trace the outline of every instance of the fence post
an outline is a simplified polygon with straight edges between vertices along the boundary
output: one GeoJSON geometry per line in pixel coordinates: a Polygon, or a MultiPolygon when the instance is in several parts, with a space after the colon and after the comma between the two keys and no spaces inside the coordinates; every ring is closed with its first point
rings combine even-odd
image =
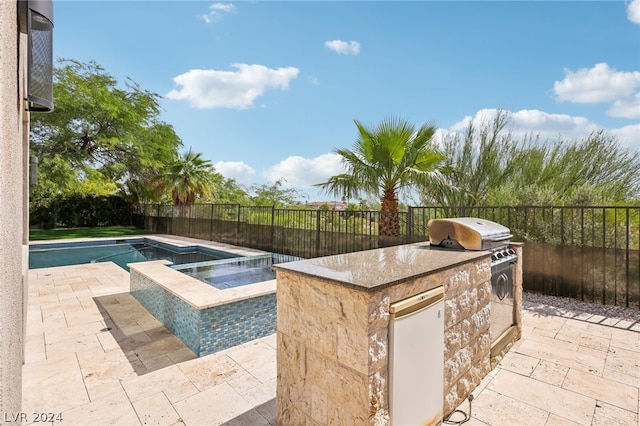
{"type": "Polygon", "coordinates": [[[241,218],[241,206],[242,205],[238,204],[237,213],[237,218],[235,234],[235,239],[234,244],[239,245],[240,226],[241,218]]]}
{"type": "Polygon", "coordinates": [[[614,305],[617,305],[618,282],[617,278],[618,250],[618,208],[614,206],[614,216],[613,220],[614,234],[612,251],[613,253],[613,270],[614,292],[613,296],[614,298],[614,305]]]}
{"type": "MultiPolygon", "coordinates": [[[[630,222],[630,211],[629,207],[626,207],[625,230],[626,228],[626,241],[625,268],[626,283],[625,288],[625,305],[628,309],[629,305],[629,299],[630,277],[630,222]]],[[[639,310],[640,308],[640,302],[639,304],[639,310]]]]}
{"type": "Polygon", "coordinates": [[[560,208],[561,216],[561,220],[560,227],[561,237],[560,242],[563,247],[565,244],[565,211],[566,207],[561,206],[560,208]]]}
{"type": "Polygon", "coordinates": [[[607,245],[606,240],[606,207],[602,207],[602,249],[601,253],[602,261],[602,305],[606,305],[606,271],[607,273],[606,265],[607,267],[606,248],[607,245]]]}
{"type": "Polygon", "coordinates": [[[316,211],[316,252],[314,257],[319,256],[320,250],[320,214],[321,212],[319,208],[316,211]]]}
{"type": "Polygon", "coordinates": [[[406,243],[409,244],[413,242],[413,207],[409,206],[408,209],[407,215],[406,234],[406,243]]]}
{"type": "Polygon", "coordinates": [[[158,231],[158,224],[160,217],[160,202],[159,204],[158,202],[156,211],[157,209],[156,219],[154,224],[154,228],[153,230],[156,234],[158,231]]]}
{"type": "Polygon", "coordinates": [[[191,225],[192,205],[186,205],[188,206],[183,206],[183,215],[187,217],[187,231],[186,236],[190,237],[191,227],[191,225]],[[184,209],[186,209],[186,213],[185,214],[184,209]]]}
{"type": "Polygon", "coordinates": [[[215,204],[211,203],[211,207],[210,224],[210,233],[209,240],[212,241],[213,241],[213,237],[214,219],[214,205],[215,204]]]}
{"type": "Polygon", "coordinates": [[[270,251],[274,251],[275,243],[275,214],[276,208],[275,210],[275,205],[272,205],[271,214],[272,212],[271,223],[271,228],[270,247],[270,251]]]}

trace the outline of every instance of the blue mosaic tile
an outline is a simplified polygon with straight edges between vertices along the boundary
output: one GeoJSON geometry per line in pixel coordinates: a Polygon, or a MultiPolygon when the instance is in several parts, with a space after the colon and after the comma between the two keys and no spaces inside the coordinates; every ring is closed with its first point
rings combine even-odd
{"type": "Polygon", "coordinates": [[[259,338],[276,332],[276,297],[275,293],[229,303],[200,310],[196,309],[145,277],[136,273],[131,273],[131,293],[149,312],[199,356],[203,356],[259,338]]]}

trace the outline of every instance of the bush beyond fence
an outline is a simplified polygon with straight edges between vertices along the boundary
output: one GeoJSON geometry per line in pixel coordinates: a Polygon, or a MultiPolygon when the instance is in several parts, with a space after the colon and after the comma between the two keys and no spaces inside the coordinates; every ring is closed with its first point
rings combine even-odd
{"type": "Polygon", "coordinates": [[[132,226],[132,207],[130,202],[118,196],[83,196],[79,195],[70,197],[59,197],[32,202],[30,206],[30,226],[43,229],[86,227],[117,226],[132,226]]]}

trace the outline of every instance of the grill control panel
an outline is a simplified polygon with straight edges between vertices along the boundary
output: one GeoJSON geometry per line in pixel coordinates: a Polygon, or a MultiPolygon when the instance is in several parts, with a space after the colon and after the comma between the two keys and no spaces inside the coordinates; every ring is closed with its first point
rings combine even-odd
{"type": "Polygon", "coordinates": [[[508,247],[498,249],[494,250],[491,257],[492,263],[501,262],[499,263],[506,262],[510,262],[515,263],[517,259],[516,254],[514,250],[508,247]]]}

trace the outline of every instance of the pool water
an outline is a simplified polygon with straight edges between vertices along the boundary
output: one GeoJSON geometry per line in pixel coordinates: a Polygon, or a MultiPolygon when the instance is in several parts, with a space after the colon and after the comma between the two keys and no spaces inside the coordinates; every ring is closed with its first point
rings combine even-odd
{"type": "Polygon", "coordinates": [[[270,267],[275,264],[300,260],[300,258],[292,256],[273,253],[268,254],[248,257],[242,257],[231,259],[220,260],[212,262],[203,262],[198,264],[176,265],[172,266],[172,268],[215,287],[222,290],[265,281],[276,279],[275,271],[270,267]]]}
{"type": "Polygon", "coordinates": [[[111,261],[128,271],[127,263],[140,262],[152,260],[167,260],[175,264],[186,264],[238,257],[230,253],[206,249],[198,246],[186,247],[176,247],[144,239],[135,240],[119,240],[95,242],[48,244],[30,245],[29,268],[31,269],[111,261]]]}

